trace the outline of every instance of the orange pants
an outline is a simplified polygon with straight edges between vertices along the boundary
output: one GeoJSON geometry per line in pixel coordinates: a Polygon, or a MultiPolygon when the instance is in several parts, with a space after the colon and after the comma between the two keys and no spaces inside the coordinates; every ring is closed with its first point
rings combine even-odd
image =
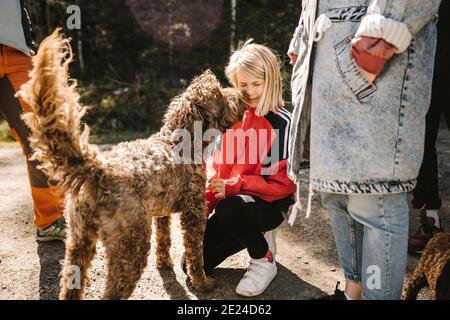
{"type": "Polygon", "coordinates": [[[44,173],[36,168],[37,162],[28,160],[32,151],[29,145],[28,138],[31,133],[29,129],[20,117],[23,112],[31,112],[30,107],[20,99],[15,98],[14,95],[20,88],[23,83],[27,82],[29,78],[28,74],[32,67],[31,58],[17,50],[0,44],[0,114],[9,123],[13,137],[20,142],[23,151],[27,159],[27,168],[34,205],[35,216],[34,223],[39,228],[44,228],[52,223],[63,215],[63,196],[59,194],[58,189],[48,186],[48,180],[44,173]]]}

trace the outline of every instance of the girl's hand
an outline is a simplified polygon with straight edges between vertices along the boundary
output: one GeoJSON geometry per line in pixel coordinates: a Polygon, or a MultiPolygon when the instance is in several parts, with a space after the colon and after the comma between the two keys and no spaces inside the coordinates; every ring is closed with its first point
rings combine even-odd
{"type": "Polygon", "coordinates": [[[359,71],[363,74],[370,83],[373,83],[377,76],[376,74],[371,74],[373,73],[368,72],[359,66],[358,67],[359,71]]]}
{"type": "Polygon", "coordinates": [[[383,39],[381,38],[375,38],[362,36],[352,39],[352,55],[359,67],[359,69],[366,77],[372,83],[379,74],[388,60],[390,60],[397,50],[397,48],[383,39]]]}
{"type": "Polygon", "coordinates": [[[212,179],[209,183],[209,187],[214,194],[215,192],[215,197],[221,199],[221,198],[225,198],[225,190],[226,180],[220,179],[212,179]]]}

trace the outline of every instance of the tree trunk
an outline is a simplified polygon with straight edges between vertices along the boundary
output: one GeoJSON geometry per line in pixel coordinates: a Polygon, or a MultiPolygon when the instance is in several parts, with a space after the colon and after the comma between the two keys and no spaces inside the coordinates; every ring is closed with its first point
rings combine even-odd
{"type": "Polygon", "coordinates": [[[50,15],[50,9],[49,0],[47,0],[46,3],[46,16],[47,30],[47,34],[50,34],[51,32],[50,15]]]}
{"type": "Polygon", "coordinates": [[[237,0],[231,0],[231,13],[230,32],[230,54],[232,53],[235,47],[235,42],[236,22],[236,10],[237,0]]]}
{"type": "Polygon", "coordinates": [[[168,2],[168,6],[169,12],[168,17],[169,33],[168,31],[169,43],[169,70],[170,82],[172,86],[174,86],[176,81],[175,82],[174,69],[174,36],[172,26],[173,19],[172,10],[174,4],[175,3],[171,0],[168,2]]]}
{"type": "Polygon", "coordinates": [[[80,30],[78,30],[78,39],[77,43],[78,57],[79,65],[81,73],[82,75],[84,72],[84,62],[82,46],[82,31],[80,30]]]}

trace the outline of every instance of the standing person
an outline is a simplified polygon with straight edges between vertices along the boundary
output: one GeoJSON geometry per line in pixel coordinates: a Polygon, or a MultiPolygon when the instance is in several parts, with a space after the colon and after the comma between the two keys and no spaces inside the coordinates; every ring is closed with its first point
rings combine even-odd
{"type": "Polygon", "coordinates": [[[31,57],[31,30],[28,16],[24,6],[24,1],[14,0],[0,0],[0,115],[8,122],[13,136],[21,145],[27,160],[27,169],[30,182],[35,214],[34,222],[37,228],[36,238],[40,241],[64,240],[65,234],[65,224],[63,214],[63,197],[53,188],[49,187],[46,175],[36,168],[37,163],[29,160],[32,152],[30,148],[28,139],[30,131],[21,118],[22,112],[28,112],[32,111],[22,100],[16,98],[15,94],[29,78],[28,74],[32,68],[31,57]]]}
{"type": "Polygon", "coordinates": [[[444,230],[440,213],[442,202],[439,195],[438,166],[438,162],[436,148],[436,142],[439,130],[441,115],[444,114],[447,124],[450,130],[450,97],[448,88],[444,85],[450,82],[450,37],[447,35],[450,30],[450,1],[443,1],[439,9],[438,32],[438,38],[435,62],[433,85],[431,102],[429,110],[426,116],[426,126],[424,156],[422,164],[419,173],[416,187],[413,192],[414,197],[412,203],[413,208],[419,210],[420,218],[420,225],[418,230],[409,238],[408,245],[408,252],[412,254],[422,253],[426,245],[436,232],[443,232],[444,230]]]}
{"type": "Polygon", "coordinates": [[[226,68],[227,77],[234,87],[243,90],[247,96],[249,108],[244,114],[242,121],[236,124],[223,135],[213,159],[214,175],[207,186],[206,196],[209,212],[213,211],[207,222],[204,238],[204,271],[210,271],[230,256],[246,248],[251,258],[249,268],[235,290],[242,296],[255,296],[264,292],[277,273],[275,235],[273,231],[283,222],[283,215],[294,202],[292,196],[295,191],[295,184],[287,177],[286,166],[288,154],[288,144],[291,115],[283,106],[282,91],[282,82],[280,74],[280,63],[273,51],[265,46],[252,43],[250,39],[233,53],[226,68]]]}
{"type": "MultiPolygon", "coordinates": [[[[295,107],[291,135],[291,156],[288,166],[288,174],[299,184],[302,147],[300,119],[305,102],[311,102],[310,154],[310,189],[320,192],[323,205],[327,208],[337,247],[340,264],[344,270],[346,281],[345,293],[337,290],[334,298],[353,299],[400,299],[406,266],[408,233],[408,213],[407,192],[414,188],[422,159],[425,133],[425,117],[430,101],[436,40],[436,17],[440,1],[400,0],[360,1],[304,0],[300,21],[288,52],[294,64],[292,83],[292,99],[295,107]],[[314,47],[314,58],[310,59],[314,47]]],[[[293,208],[292,218],[300,211],[298,199],[293,208]]]]}

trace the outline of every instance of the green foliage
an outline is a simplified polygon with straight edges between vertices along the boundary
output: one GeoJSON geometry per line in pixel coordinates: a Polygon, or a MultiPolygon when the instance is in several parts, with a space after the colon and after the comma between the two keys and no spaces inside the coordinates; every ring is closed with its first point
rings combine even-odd
{"type": "Polygon", "coordinates": [[[4,121],[0,120],[0,141],[9,142],[13,142],[14,140],[11,134],[11,132],[8,125],[7,125],[6,121],[4,121]]]}
{"type": "MultiPolygon", "coordinates": [[[[180,92],[194,76],[209,68],[227,85],[223,71],[230,54],[231,0],[224,0],[223,12],[219,26],[204,42],[188,51],[175,51],[162,44],[155,41],[143,31],[125,0],[81,0],[75,1],[53,0],[35,0],[27,2],[37,43],[58,26],[63,26],[65,34],[71,38],[76,60],[71,67],[72,77],[79,79],[82,102],[92,107],[84,119],[98,133],[114,130],[129,130],[147,132],[154,132],[160,125],[162,116],[171,98],[180,92]],[[81,8],[81,30],[67,30],[65,24],[67,17],[66,8],[74,3],[81,8]],[[85,63],[82,69],[81,60],[85,63]]],[[[258,43],[266,44],[277,51],[283,63],[283,71],[285,82],[285,100],[290,101],[289,87],[290,69],[286,53],[292,34],[297,24],[300,11],[300,2],[284,0],[271,1],[267,0],[237,0],[236,15],[236,42],[251,37],[258,43]]]]}

